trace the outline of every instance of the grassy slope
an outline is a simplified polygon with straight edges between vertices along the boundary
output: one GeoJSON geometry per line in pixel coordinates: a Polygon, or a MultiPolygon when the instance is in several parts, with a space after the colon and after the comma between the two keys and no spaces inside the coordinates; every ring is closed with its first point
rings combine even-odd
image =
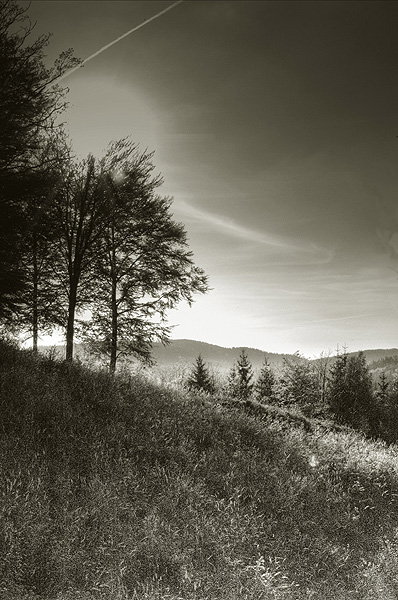
{"type": "Polygon", "coordinates": [[[351,432],[312,431],[274,419],[262,421],[233,409],[156,387],[137,379],[111,381],[107,375],[45,359],[33,360],[31,356],[0,344],[1,457],[0,478],[0,599],[52,599],[63,600],[122,599],[217,600],[250,599],[389,600],[398,596],[398,449],[370,442],[351,432]]]}

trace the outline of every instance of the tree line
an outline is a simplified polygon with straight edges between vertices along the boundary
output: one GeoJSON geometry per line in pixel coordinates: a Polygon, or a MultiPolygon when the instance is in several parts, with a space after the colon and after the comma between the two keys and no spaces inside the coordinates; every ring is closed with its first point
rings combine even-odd
{"type": "Polygon", "coordinates": [[[222,395],[242,402],[255,401],[265,404],[297,409],[307,417],[331,418],[340,424],[352,427],[372,437],[379,437],[390,443],[398,441],[398,374],[388,377],[383,371],[375,381],[362,351],[357,354],[340,353],[336,357],[324,356],[315,361],[308,361],[297,353],[291,358],[284,358],[282,368],[276,371],[266,358],[259,372],[256,376],[244,348],[224,381],[220,381],[210,370],[201,356],[198,356],[186,381],[186,387],[190,390],[211,395],[222,395]]]}
{"type": "Polygon", "coordinates": [[[171,331],[167,323],[167,311],[182,301],[193,302],[194,293],[204,293],[209,289],[204,271],[195,265],[184,226],[174,220],[171,211],[172,199],[159,193],[163,177],[156,175],[152,152],[143,151],[129,138],[111,142],[103,156],[78,159],[64,130],[57,120],[66,107],[65,97],[67,90],[57,85],[57,78],[79,63],[70,49],[60,55],[51,69],[44,67],[44,52],[50,38],[45,35],[30,43],[33,27],[24,8],[13,0],[0,0],[0,323],[3,331],[24,334],[32,338],[33,351],[37,352],[39,336],[60,327],[66,334],[66,360],[72,360],[76,333],[95,353],[107,356],[110,370],[114,373],[118,357],[130,354],[149,360],[152,343],[156,340],[167,344],[171,331]]]}

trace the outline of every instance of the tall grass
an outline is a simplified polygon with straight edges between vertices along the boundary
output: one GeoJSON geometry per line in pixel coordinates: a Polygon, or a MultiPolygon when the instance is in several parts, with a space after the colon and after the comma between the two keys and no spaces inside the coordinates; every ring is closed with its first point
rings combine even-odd
{"type": "Polygon", "coordinates": [[[353,432],[326,430],[313,421],[310,430],[300,420],[285,422],[277,415],[261,419],[208,399],[150,383],[139,376],[110,378],[106,373],[41,357],[1,344],[0,349],[1,422],[0,427],[0,600],[23,599],[27,600],[162,599],[177,600],[340,599],[381,600],[398,597],[398,454],[396,447],[370,441],[353,432]]]}

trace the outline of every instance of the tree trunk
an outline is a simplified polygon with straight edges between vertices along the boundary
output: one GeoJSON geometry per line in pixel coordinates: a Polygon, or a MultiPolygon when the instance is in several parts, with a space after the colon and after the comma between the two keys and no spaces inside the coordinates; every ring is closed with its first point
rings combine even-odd
{"type": "MultiPolygon", "coordinates": [[[[36,354],[38,353],[38,314],[37,301],[37,297],[33,299],[33,353],[36,354]]],[[[35,282],[34,287],[34,294],[37,293],[37,285],[35,282]]]]}
{"type": "Polygon", "coordinates": [[[32,310],[32,324],[33,346],[33,353],[37,355],[38,349],[38,278],[37,249],[37,241],[36,236],[34,233],[33,244],[33,287],[32,310]]]}
{"type": "Polygon", "coordinates": [[[65,357],[66,361],[71,362],[73,359],[74,328],[75,315],[77,299],[77,285],[75,281],[71,281],[69,301],[67,326],[66,333],[66,355],[65,357]]]}
{"type": "Polygon", "coordinates": [[[117,351],[117,345],[118,341],[117,337],[118,333],[117,312],[117,289],[115,276],[112,280],[112,295],[111,299],[112,313],[112,335],[111,340],[110,363],[109,368],[112,375],[116,372],[117,351]]]}

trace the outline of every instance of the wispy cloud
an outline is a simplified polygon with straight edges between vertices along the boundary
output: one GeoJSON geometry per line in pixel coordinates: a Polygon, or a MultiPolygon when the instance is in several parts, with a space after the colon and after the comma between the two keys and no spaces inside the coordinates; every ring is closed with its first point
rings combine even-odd
{"type": "Polygon", "coordinates": [[[305,321],[300,321],[300,326],[316,323],[325,323],[333,321],[349,321],[355,319],[359,319],[374,316],[375,313],[368,313],[364,314],[359,314],[343,316],[333,317],[326,317],[318,319],[313,319],[305,321]]]}
{"type": "Polygon", "coordinates": [[[300,256],[301,261],[304,254],[307,256],[306,264],[308,261],[312,264],[322,264],[329,263],[332,259],[334,254],[333,250],[322,248],[318,245],[308,241],[288,239],[265,232],[251,229],[236,222],[232,219],[223,215],[216,214],[193,206],[185,201],[181,200],[178,205],[180,211],[190,219],[200,222],[217,229],[221,233],[255,245],[266,247],[283,252],[285,257],[279,264],[293,265],[300,256]]]}
{"type": "Polygon", "coordinates": [[[240,239],[255,243],[266,245],[279,248],[286,248],[290,246],[284,240],[266,233],[252,230],[236,223],[231,218],[216,214],[196,208],[184,201],[180,201],[179,207],[187,216],[198,221],[203,222],[220,230],[225,233],[240,239]]]}

